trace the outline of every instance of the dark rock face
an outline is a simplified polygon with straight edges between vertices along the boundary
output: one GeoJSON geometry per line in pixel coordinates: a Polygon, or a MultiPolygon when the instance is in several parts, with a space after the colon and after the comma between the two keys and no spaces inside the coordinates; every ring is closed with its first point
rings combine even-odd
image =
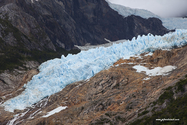
{"type": "MultiPolygon", "coordinates": [[[[62,28],[60,23],[58,23],[58,20],[61,19],[65,19],[68,17],[63,16],[62,10],[61,6],[56,3],[55,1],[49,0],[45,1],[37,2],[32,3],[30,0],[18,0],[17,3],[17,4],[22,10],[23,11],[32,16],[38,22],[39,28],[40,26],[43,30],[45,32],[56,47],[58,46],[59,47],[69,49],[73,48],[73,44],[70,38],[64,28],[62,28]]],[[[68,21],[67,19],[67,22],[71,22],[73,21],[68,21]]]]}
{"type": "Polygon", "coordinates": [[[9,3],[11,3],[15,0],[0,0],[0,7],[9,3]]]}
{"type": "Polygon", "coordinates": [[[132,39],[134,36],[151,33],[155,35],[162,35],[168,32],[168,30],[162,26],[162,23],[159,19],[153,18],[147,20],[140,17],[135,16],[131,16],[124,18],[115,11],[110,8],[105,0],[73,0],[69,1],[65,0],[47,0],[43,1],[27,0],[15,0],[17,1],[9,0],[1,0],[0,3],[1,6],[0,11],[1,12],[0,16],[2,19],[10,21],[13,26],[18,29],[21,33],[25,35],[25,41],[21,41],[27,49],[45,50],[58,51],[58,48],[63,48],[67,50],[71,49],[76,45],[84,45],[88,43],[96,45],[99,44],[106,43],[105,38],[113,41],[121,39],[132,39]],[[30,43],[27,42],[30,41],[30,43]]]}
{"type": "Polygon", "coordinates": [[[160,20],[153,18],[147,20],[136,16],[132,16],[125,18],[121,16],[116,12],[110,8],[105,0],[69,0],[71,1],[63,0],[57,0],[33,1],[33,3],[29,0],[17,0],[16,4],[25,12],[35,18],[38,23],[47,34],[53,43],[59,46],[64,45],[67,50],[73,47],[73,45],[85,45],[86,43],[97,44],[106,43],[104,37],[112,41],[122,39],[132,39],[134,36],[151,33],[153,34],[162,35],[168,31],[164,28],[160,20]]]}

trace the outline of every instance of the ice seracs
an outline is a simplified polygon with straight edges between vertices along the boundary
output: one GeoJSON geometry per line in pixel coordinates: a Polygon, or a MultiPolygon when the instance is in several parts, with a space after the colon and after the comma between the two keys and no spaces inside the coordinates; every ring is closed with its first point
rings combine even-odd
{"type": "Polygon", "coordinates": [[[39,68],[40,72],[39,74],[34,76],[31,81],[24,85],[25,91],[20,95],[5,102],[3,105],[5,108],[5,110],[13,112],[15,108],[16,109],[22,110],[41,100],[42,99],[60,91],[67,85],[78,81],[85,80],[90,78],[102,70],[106,69],[113,65],[116,61],[122,58],[128,59],[132,56],[142,54],[140,53],[150,52],[159,49],[170,49],[175,46],[182,46],[187,44],[187,30],[176,30],[175,32],[167,34],[163,36],[154,36],[150,34],[146,36],[140,36],[136,39],[134,38],[130,41],[126,41],[126,39],[123,43],[115,44],[111,45],[113,46],[105,47],[101,47],[93,49],[86,51],[81,51],[79,54],[75,55],[70,54],[66,57],[62,56],[61,59],[56,59],[50,60],[41,64],[39,68]]]}

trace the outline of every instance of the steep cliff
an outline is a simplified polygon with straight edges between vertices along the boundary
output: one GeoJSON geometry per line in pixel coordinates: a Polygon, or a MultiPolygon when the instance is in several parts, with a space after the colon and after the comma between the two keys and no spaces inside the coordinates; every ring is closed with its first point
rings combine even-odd
{"type": "Polygon", "coordinates": [[[122,39],[131,39],[138,34],[147,34],[149,33],[162,35],[168,31],[162,26],[161,20],[155,19],[151,19],[147,20],[140,17],[133,16],[125,18],[121,16],[115,11],[110,8],[105,0],[73,0],[69,1],[65,0],[57,0],[51,1],[53,0],[38,1],[22,0],[18,0],[16,3],[22,10],[30,15],[35,18],[40,25],[45,31],[51,39],[53,43],[59,43],[59,42],[64,44],[66,49],[70,48],[74,45],[84,45],[87,43],[93,44],[97,44],[106,43],[104,37],[112,41],[122,39]]]}

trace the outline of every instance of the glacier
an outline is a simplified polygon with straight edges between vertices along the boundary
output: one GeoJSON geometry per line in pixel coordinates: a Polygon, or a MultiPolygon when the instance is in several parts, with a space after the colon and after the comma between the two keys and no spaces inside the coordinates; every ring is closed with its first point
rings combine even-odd
{"type": "Polygon", "coordinates": [[[155,14],[154,14],[151,12],[147,10],[141,9],[136,9],[128,7],[125,6],[112,3],[108,0],[105,0],[108,4],[110,7],[111,8],[116,11],[119,12],[117,13],[123,16],[123,17],[127,17],[131,15],[142,16],[140,17],[145,18],[147,19],[151,17],[161,18],[157,15],[155,14]]]}
{"type": "Polygon", "coordinates": [[[187,44],[187,30],[176,30],[175,32],[169,33],[163,36],[156,36],[149,34],[146,37],[145,35],[134,38],[130,41],[125,39],[123,43],[114,44],[108,47],[101,47],[85,51],[81,51],[79,54],[75,55],[69,54],[65,58],[62,54],[61,58],[58,58],[44,62],[39,67],[40,74],[34,76],[31,81],[24,85],[25,89],[21,94],[3,103],[2,106],[4,106],[5,110],[12,112],[16,109],[22,110],[33,105],[42,99],[60,91],[67,85],[77,81],[86,80],[92,77],[96,74],[102,70],[110,68],[116,61],[122,58],[128,59],[132,56],[146,52],[152,52],[158,49],[171,49],[176,46],[180,47],[187,44]]]}
{"type": "Polygon", "coordinates": [[[149,18],[153,17],[158,18],[163,22],[163,26],[170,30],[177,29],[187,29],[187,18],[181,18],[177,17],[173,18],[164,18],[157,16],[159,15],[154,14],[151,12],[147,10],[141,9],[134,9],[120,5],[115,4],[110,2],[107,0],[106,1],[110,7],[112,9],[118,12],[118,14],[123,15],[121,16],[126,17],[132,15],[140,16],[140,17],[148,19],[149,18]]]}

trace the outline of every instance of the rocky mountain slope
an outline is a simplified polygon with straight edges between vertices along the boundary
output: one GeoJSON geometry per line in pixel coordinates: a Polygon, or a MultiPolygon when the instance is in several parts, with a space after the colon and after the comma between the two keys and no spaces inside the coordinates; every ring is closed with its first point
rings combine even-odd
{"type": "Polygon", "coordinates": [[[65,58],[51,60],[44,63],[39,68],[40,72],[33,70],[27,73],[22,79],[22,81],[17,90],[7,94],[1,95],[0,106],[0,119],[0,123],[3,125],[15,125],[19,124],[24,125],[42,125],[65,124],[86,124],[92,125],[97,124],[149,124],[160,124],[160,121],[156,121],[156,119],[172,118],[179,119],[177,124],[182,124],[186,122],[186,111],[186,107],[185,103],[187,90],[186,91],[187,81],[187,67],[186,63],[187,43],[186,30],[177,30],[173,33],[170,33],[163,36],[151,36],[151,35],[139,37],[130,41],[126,41],[107,47],[108,48],[103,47],[82,52],[76,55],[69,55],[65,58]],[[71,84],[67,82],[73,80],[78,81],[71,84]],[[80,80],[78,80],[84,76],[84,80],[80,81],[80,80]],[[97,70],[104,67],[104,70],[97,70]],[[87,77],[91,74],[94,77],[87,77]],[[28,82],[32,77],[32,81],[28,82]],[[102,65],[108,65],[106,67],[102,65]],[[151,53],[146,53],[151,51],[151,53]]]}
{"type": "Polygon", "coordinates": [[[159,124],[160,122],[154,120],[165,117],[163,111],[167,110],[168,118],[173,118],[180,119],[179,124],[186,122],[186,115],[183,116],[172,113],[171,108],[174,109],[175,105],[181,105],[186,112],[185,103],[187,90],[186,89],[187,84],[186,81],[187,67],[186,60],[187,46],[181,48],[177,48],[172,50],[158,50],[151,54],[144,53],[139,56],[124,60],[122,59],[116,62],[110,69],[102,71],[87,81],[81,81],[69,85],[60,92],[45,98],[32,106],[32,107],[22,111],[16,110],[14,113],[6,112],[2,109],[0,109],[2,115],[0,117],[0,122],[2,125],[6,124],[37,125],[70,124],[68,125],[87,124],[93,125],[104,124],[110,124],[114,125],[119,124],[136,124],[142,122],[142,124],[159,124]],[[133,67],[137,65],[142,65],[150,69],[160,66],[161,67],[172,65],[177,67],[174,71],[170,72],[166,75],[150,76],[147,75],[143,72],[138,73],[133,67]],[[60,106],[67,106],[67,108],[54,114],[49,115],[49,113],[60,106]],[[44,117],[47,113],[49,117],[44,117]],[[139,121],[135,121],[136,119],[140,119],[139,121]],[[183,103],[176,103],[179,101],[183,103]],[[161,115],[154,115],[159,113],[161,115]],[[149,121],[145,123],[146,120],[150,120],[149,121]],[[168,109],[169,105],[171,109],[168,109]],[[173,103],[173,107],[171,107],[173,103]]]}
{"type": "MultiPolygon", "coordinates": [[[[90,44],[95,45],[109,42],[106,39],[113,41],[121,39],[131,39],[135,36],[151,33],[155,35],[162,35],[170,31],[162,26],[162,22],[156,18],[145,19],[141,17],[132,15],[127,17],[123,17],[109,7],[108,3],[104,0],[14,0],[0,0],[0,105],[9,99],[21,94],[25,89],[25,84],[32,79],[33,76],[39,73],[38,66],[43,62],[47,60],[71,53],[79,53],[80,51],[74,45],[80,46],[90,44]]],[[[0,106],[0,125],[8,124],[13,125],[20,124],[24,125],[60,124],[125,124],[135,121],[138,117],[143,125],[145,120],[142,116],[151,117],[153,113],[166,107],[171,100],[165,99],[161,105],[157,104],[156,102],[168,86],[173,86],[180,79],[185,79],[186,69],[186,47],[174,49],[171,51],[155,51],[153,55],[146,56],[142,53],[141,58],[136,57],[126,60],[120,60],[113,65],[110,69],[102,71],[88,81],[81,81],[69,85],[60,92],[44,98],[40,101],[29,108],[24,110],[17,110],[13,113],[6,111],[0,106]],[[155,76],[149,77],[143,73],[137,73],[133,66],[141,64],[149,68],[161,66],[173,65],[178,68],[166,76],[155,76]],[[64,108],[64,110],[59,110],[59,108],[64,108]],[[56,115],[52,113],[57,112],[56,115]]],[[[182,91],[175,92],[176,86],[172,87],[173,95],[173,100],[177,99],[186,94],[186,89],[185,84],[180,85],[182,91]]]]}
{"type": "Polygon", "coordinates": [[[134,16],[124,19],[108,6],[108,3],[104,0],[97,1],[75,0],[71,1],[63,0],[59,0],[51,1],[53,0],[39,1],[19,0],[15,3],[19,7],[26,13],[30,15],[35,18],[39,25],[47,34],[53,43],[59,45],[64,44],[65,49],[71,49],[75,45],[85,45],[86,43],[95,44],[106,43],[104,37],[112,41],[122,39],[130,39],[138,34],[148,34],[146,33],[158,34],[160,35],[166,33],[167,31],[162,25],[160,21],[156,19],[149,20],[145,20],[139,17],[134,16]],[[155,27],[152,26],[155,25],[155,27]],[[136,24],[136,29],[135,27],[136,24]]]}
{"type": "Polygon", "coordinates": [[[74,47],[74,45],[99,44],[108,42],[104,39],[106,38],[112,41],[122,39],[130,39],[133,37],[138,35],[151,33],[153,34],[162,35],[168,32],[168,30],[162,26],[162,22],[157,18],[144,19],[138,16],[131,16],[124,18],[115,11],[110,8],[105,0],[73,0],[71,1],[65,0],[2,0],[0,2],[0,74],[0,90],[3,90],[3,95],[17,90],[22,82],[20,78],[24,76],[28,70],[36,69],[39,64],[47,60],[71,53],[77,53],[81,51],[74,47]]]}

